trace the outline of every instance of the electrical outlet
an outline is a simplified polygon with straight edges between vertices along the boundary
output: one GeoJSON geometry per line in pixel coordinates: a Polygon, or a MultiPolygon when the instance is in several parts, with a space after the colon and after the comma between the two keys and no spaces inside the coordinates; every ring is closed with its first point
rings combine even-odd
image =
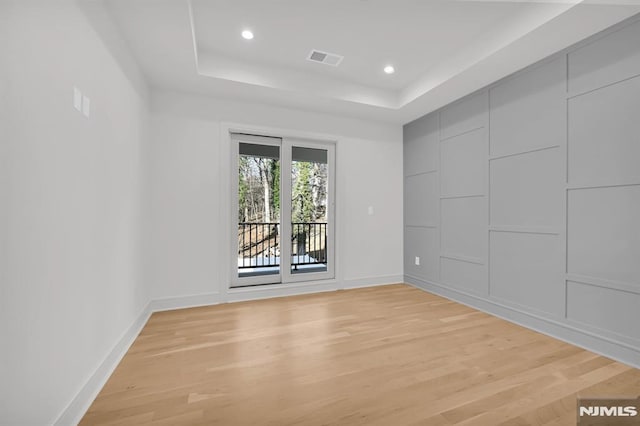
{"type": "Polygon", "coordinates": [[[419,266],[420,264],[420,257],[416,256],[415,259],[415,265],[419,266]]]}

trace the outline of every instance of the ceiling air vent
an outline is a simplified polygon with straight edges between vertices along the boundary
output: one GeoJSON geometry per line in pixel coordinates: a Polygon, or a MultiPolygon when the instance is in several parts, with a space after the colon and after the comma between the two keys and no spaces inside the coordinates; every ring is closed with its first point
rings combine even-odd
{"type": "Polygon", "coordinates": [[[306,59],[313,62],[315,62],[336,67],[340,64],[344,57],[340,55],[325,52],[317,50],[312,50],[306,59]]]}

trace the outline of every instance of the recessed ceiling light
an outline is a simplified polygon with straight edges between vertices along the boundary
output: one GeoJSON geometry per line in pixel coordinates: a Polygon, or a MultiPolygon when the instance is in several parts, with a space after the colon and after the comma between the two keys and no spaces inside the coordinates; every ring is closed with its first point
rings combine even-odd
{"type": "Polygon", "coordinates": [[[254,35],[252,31],[248,30],[243,30],[242,33],[242,37],[247,40],[250,40],[254,38],[254,35]]]}
{"type": "Polygon", "coordinates": [[[395,72],[395,68],[391,65],[388,65],[384,67],[384,72],[387,74],[393,74],[395,72]]]}

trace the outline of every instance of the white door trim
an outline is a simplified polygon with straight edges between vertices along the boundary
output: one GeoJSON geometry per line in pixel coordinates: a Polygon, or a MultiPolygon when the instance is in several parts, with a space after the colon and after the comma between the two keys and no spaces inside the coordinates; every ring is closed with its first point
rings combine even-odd
{"type": "MultiPolygon", "coordinates": [[[[220,160],[220,193],[229,203],[221,203],[221,224],[226,228],[235,221],[235,225],[230,227],[231,231],[221,241],[221,253],[226,253],[227,264],[230,268],[222,268],[219,277],[222,283],[226,283],[221,286],[221,302],[230,301],[237,292],[261,292],[281,289],[285,291],[290,287],[326,285],[335,288],[342,288],[338,280],[339,267],[337,254],[340,246],[336,225],[338,226],[336,202],[340,198],[336,183],[336,151],[340,138],[334,135],[299,131],[269,127],[262,127],[239,123],[220,123],[220,134],[222,142],[220,160]],[[296,275],[295,280],[288,281],[282,278],[280,283],[256,285],[243,281],[240,288],[237,283],[237,231],[233,232],[237,224],[237,180],[232,173],[238,166],[237,158],[238,146],[234,144],[232,135],[235,133],[244,134],[243,139],[258,134],[256,141],[278,138],[295,141],[296,146],[327,149],[329,164],[329,200],[328,225],[332,250],[327,250],[330,258],[327,272],[296,275]]],[[[284,151],[281,147],[281,193],[284,189],[282,177],[286,175],[282,170],[284,162],[282,157],[284,151]]],[[[287,250],[290,256],[290,244],[281,244],[281,247],[287,246],[287,250]]],[[[288,168],[290,174],[290,158],[291,152],[289,148],[289,161],[288,168]]],[[[292,232],[288,223],[288,233],[292,232]]],[[[283,206],[281,202],[281,220],[283,206]]],[[[283,274],[282,266],[279,275],[283,274]]],[[[286,235],[283,230],[280,235],[286,235]]]]}

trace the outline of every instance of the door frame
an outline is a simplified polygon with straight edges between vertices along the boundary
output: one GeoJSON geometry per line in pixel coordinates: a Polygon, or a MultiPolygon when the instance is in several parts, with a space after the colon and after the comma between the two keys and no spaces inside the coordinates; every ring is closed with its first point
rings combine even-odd
{"type": "Polygon", "coordinates": [[[269,286],[284,286],[298,283],[330,281],[336,278],[336,219],[336,170],[335,161],[336,141],[311,138],[279,135],[273,131],[239,130],[228,126],[226,130],[230,151],[229,187],[230,191],[230,215],[227,224],[230,230],[229,282],[228,290],[236,290],[253,287],[262,288],[269,286]],[[280,255],[279,273],[252,277],[239,277],[237,266],[238,240],[237,236],[238,202],[238,161],[239,145],[242,142],[279,146],[280,150],[280,255]],[[327,244],[327,271],[292,274],[290,269],[291,251],[290,237],[282,238],[291,235],[291,179],[283,179],[291,176],[292,146],[327,150],[328,175],[327,224],[328,239],[327,244]],[[285,266],[283,259],[288,259],[285,266]]]}

